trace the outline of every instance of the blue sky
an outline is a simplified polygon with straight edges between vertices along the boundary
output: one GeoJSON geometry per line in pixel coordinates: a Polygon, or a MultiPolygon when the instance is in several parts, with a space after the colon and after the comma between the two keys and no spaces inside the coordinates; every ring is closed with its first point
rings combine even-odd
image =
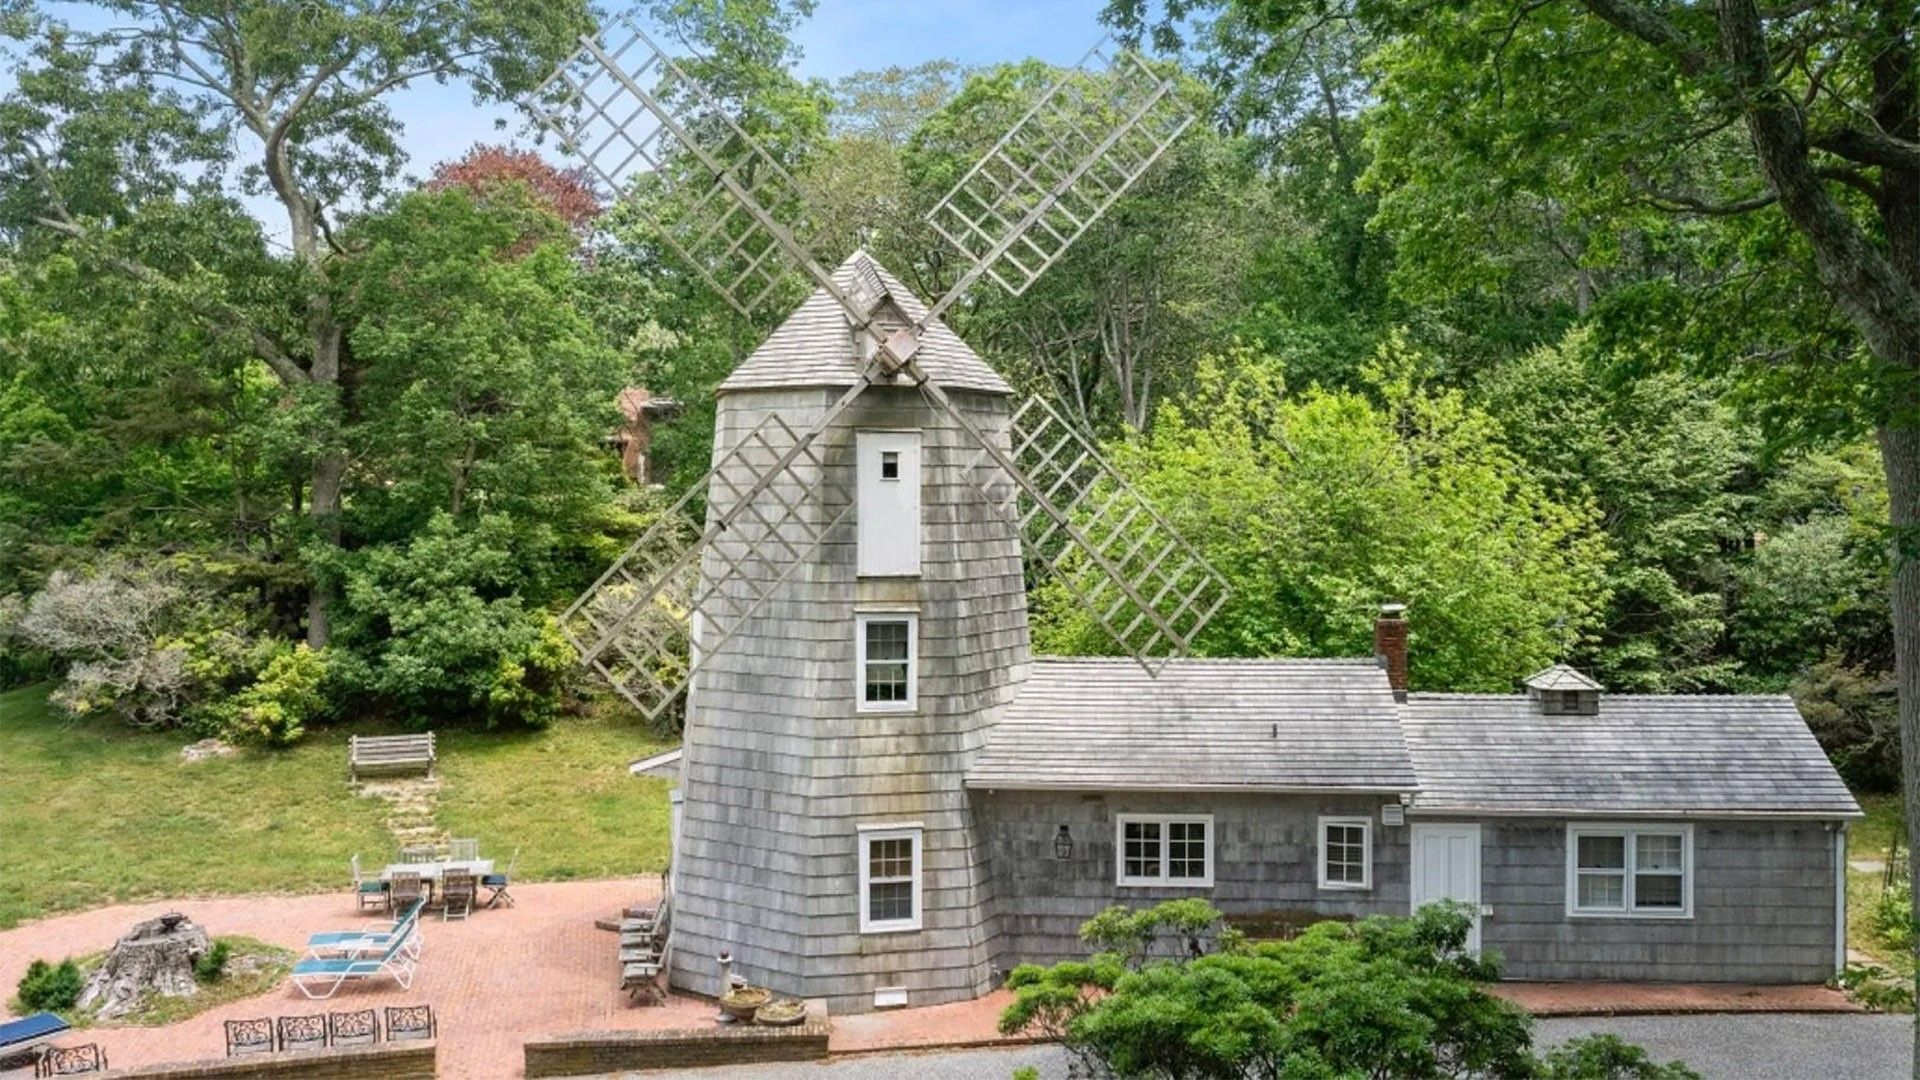
{"type": "MultiPolygon", "coordinates": [[[[1106,0],[818,0],[817,13],[794,34],[803,54],[795,72],[803,77],[833,80],[858,71],[913,65],[939,57],[971,66],[1034,57],[1055,63],[1075,63],[1105,32],[1096,19],[1106,0]]],[[[476,108],[465,88],[427,84],[396,93],[389,102],[406,129],[403,144],[410,155],[410,172],[423,176],[437,163],[460,156],[476,142],[524,141],[524,117],[504,107],[476,108]]],[[[80,25],[99,25],[97,11],[84,5],[54,2],[48,8],[80,25]]],[[[269,200],[257,200],[257,211],[273,230],[280,217],[269,200]]],[[[0,72],[0,93],[12,87],[11,75],[0,72]]]]}

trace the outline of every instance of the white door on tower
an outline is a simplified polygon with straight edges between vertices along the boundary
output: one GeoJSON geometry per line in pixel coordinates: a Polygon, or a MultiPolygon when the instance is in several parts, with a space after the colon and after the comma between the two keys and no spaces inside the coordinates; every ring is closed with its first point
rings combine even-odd
{"type": "Polygon", "coordinates": [[[1464,902],[1472,909],[1473,919],[1467,942],[1468,950],[1478,953],[1480,945],[1481,883],[1480,828],[1478,824],[1413,824],[1411,838],[1411,908],[1416,911],[1425,904],[1448,899],[1464,902]]]}

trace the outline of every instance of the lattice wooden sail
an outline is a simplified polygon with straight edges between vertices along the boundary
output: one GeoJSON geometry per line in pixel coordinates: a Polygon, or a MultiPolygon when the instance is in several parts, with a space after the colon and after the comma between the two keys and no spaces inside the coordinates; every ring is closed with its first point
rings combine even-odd
{"type": "Polygon", "coordinates": [[[717,649],[844,519],[852,504],[828,522],[808,513],[805,491],[782,497],[802,475],[822,476],[814,443],[874,380],[904,374],[980,447],[970,472],[1022,534],[1031,566],[1056,574],[1121,648],[1155,673],[1165,656],[1183,654],[1226,596],[1226,584],[1092,447],[1044,403],[1029,400],[1016,414],[1017,453],[1010,454],[968,418],[914,360],[925,330],[984,276],[1016,295],[1024,291],[1157,160],[1194,119],[1166,79],[1133,54],[1097,45],[1077,67],[1061,76],[933,209],[928,221],[962,254],[966,270],[913,324],[882,336],[870,323],[880,299],[837,283],[798,237],[810,216],[803,187],[728,114],[714,95],[637,27],[622,22],[613,49],[588,38],[535,95],[535,116],[622,198],[647,184],[667,196],[660,237],[737,309],[752,315],[776,301],[788,276],[801,276],[836,299],[870,358],[855,385],[804,431],[764,424],[740,443],[566,613],[565,625],[581,656],[652,717],[684,691],[700,659],[689,648],[717,649]],[[705,528],[692,528],[683,514],[712,485],[719,485],[705,528]],[[1071,437],[1058,453],[1041,453],[1063,434],[1071,437]]]}

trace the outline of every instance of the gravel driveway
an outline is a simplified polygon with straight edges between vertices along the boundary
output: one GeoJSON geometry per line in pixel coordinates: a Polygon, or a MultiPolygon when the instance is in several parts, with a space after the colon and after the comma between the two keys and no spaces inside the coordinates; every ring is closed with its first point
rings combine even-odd
{"type": "Polygon", "coordinates": [[[1722,1014],[1718,1015],[1548,1019],[1537,1022],[1537,1043],[1544,1048],[1578,1035],[1605,1031],[1644,1046],[1657,1061],[1682,1060],[1711,1080],[1907,1080],[1914,1020],[1911,1016],[1843,1014],[1722,1014]]]}
{"type": "MultiPolygon", "coordinates": [[[[1884,1015],[1719,1014],[1712,1015],[1550,1019],[1537,1022],[1538,1045],[1546,1047],[1581,1034],[1606,1031],[1645,1046],[1658,1061],[1681,1059],[1712,1080],[1907,1080],[1913,1018],[1884,1015]]],[[[1065,1053],[1049,1046],[923,1054],[858,1056],[815,1065],[786,1064],[699,1070],[689,1075],[725,1080],[1004,1080],[1020,1065],[1035,1065],[1048,1080],[1066,1077],[1065,1053]]]]}

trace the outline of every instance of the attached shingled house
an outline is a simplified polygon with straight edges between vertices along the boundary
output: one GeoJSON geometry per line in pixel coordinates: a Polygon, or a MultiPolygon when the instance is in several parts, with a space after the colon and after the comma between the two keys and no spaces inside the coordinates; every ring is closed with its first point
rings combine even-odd
{"type": "MultiPolygon", "coordinates": [[[[960,1000],[987,993],[1014,964],[1085,955],[1077,927],[1107,905],[1201,896],[1237,919],[1405,915],[1427,901],[1459,898],[1477,909],[1476,946],[1501,952],[1511,978],[1819,982],[1843,961],[1845,832],[1859,811],[1788,698],[1615,696],[1571,668],[1548,668],[1514,695],[1408,694],[1409,619],[1394,605],[1377,622],[1374,658],[1170,661],[1154,678],[1131,660],[1032,657],[1019,535],[969,476],[978,448],[907,385],[873,387],[823,434],[800,482],[772,494],[801,501],[840,531],[799,566],[765,565],[763,611],[704,654],[690,692],[676,809],[671,979],[678,987],[716,993],[725,952],[736,975],[791,996],[826,999],[835,1012],[960,1000]]],[[[771,418],[803,430],[857,377],[862,357],[842,309],[817,292],[719,387],[716,456],[771,418]]],[[[959,338],[934,321],[920,355],[977,429],[1005,439],[1011,388],[959,338]]],[[[859,253],[835,272],[845,286],[875,297],[881,324],[918,319],[925,307],[872,259],[859,253]]],[[[727,475],[709,489],[715,513],[751,479],[727,475]]]]}

